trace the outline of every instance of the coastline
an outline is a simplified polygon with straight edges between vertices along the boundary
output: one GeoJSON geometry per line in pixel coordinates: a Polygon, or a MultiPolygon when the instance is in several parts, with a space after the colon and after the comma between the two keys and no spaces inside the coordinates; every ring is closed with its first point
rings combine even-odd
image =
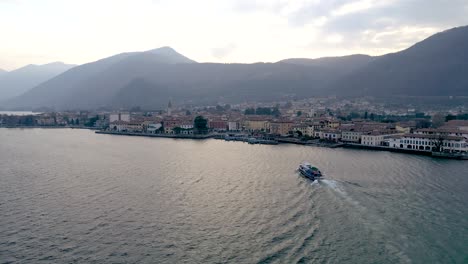
{"type": "MultiPolygon", "coordinates": [[[[426,156],[443,159],[450,159],[467,160],[467,157],[463,158],[446,155],[435,155],[431,152],[409,149],[392,148],[384,146],[373,146],[340,142],[321,142],[317,140],[312,140],[304,141],[294,138],[274,138],[280,144],[290,144],[307,146],[311,146],[331,148],[338,148],[359,149],[377,151],[384,151],[417,155],[426,156]]],[[[46,129],[82,129],[93,130],[96,134],[100,134],[124,136],[133,136],[146,137],[161,138],[184,139],[200,140],[211,139],[217,139],[224,140],[224,134],[212,134],[196,135],[192,134],[188,135],[184,134],[159,134],[141,133],[127,132],[103,131],[96,128],[71,126],[62,127],[54,126],[0,126],[0,128],[35,129],[39,128],[46,129]]]]}
{"type": "Polygon", "coordinates": [[[98,130],[94,133],[99,134],[118,135],[129,136],[133,136],[154,137],[165,138],[186,139],[198,139],[198,140],[214,138],[218,135],[214,134],[198,135],[170,134],[160,134],[140,133],[126,132],[122,132],[104,131],[98,130]]]}

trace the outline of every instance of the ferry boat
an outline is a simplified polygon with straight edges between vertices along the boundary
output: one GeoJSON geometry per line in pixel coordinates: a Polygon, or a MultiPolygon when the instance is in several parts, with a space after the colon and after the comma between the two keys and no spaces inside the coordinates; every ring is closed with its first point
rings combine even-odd
{"type": "Polygon", "coordinates": [[[312,166],[310,163],[305,162],[301,164],[300,164],[298,169],[301,174],[306,177],[312,180],[314,180],[317,178],[321,177],[322,175],[321,171],[317,168],[312,166]]]}

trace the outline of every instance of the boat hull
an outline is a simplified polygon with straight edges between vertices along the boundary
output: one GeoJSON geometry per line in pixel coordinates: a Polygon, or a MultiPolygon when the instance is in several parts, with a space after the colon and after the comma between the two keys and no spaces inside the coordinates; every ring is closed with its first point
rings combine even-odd
{"type": "Polygon", "coordinates": [[[322,176],[321,175],[321,174],[312,173],[312,172],[306,170],[300,169],[299,170],[300,174],[305,177],[309,179],[314,180],[322,176]]]}

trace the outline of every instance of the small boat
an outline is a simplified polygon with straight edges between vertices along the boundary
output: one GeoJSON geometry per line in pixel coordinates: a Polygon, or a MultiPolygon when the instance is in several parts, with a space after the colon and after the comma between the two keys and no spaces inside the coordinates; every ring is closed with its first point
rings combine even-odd
{"type": "Polygon", "coordinates": [[[317,168],[312,166],[310,163],[305,162],[301,164],[300,164],[298,169],[301,174],[306,177],[312,180],[314,180],[317,178],[321,177],[322,175],[321,171],[317,168]]]}

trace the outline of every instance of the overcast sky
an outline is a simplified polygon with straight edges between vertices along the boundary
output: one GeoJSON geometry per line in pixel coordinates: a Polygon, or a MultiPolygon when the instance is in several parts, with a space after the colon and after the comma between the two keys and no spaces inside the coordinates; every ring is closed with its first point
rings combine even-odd
{"type": "Polygon", "coordinates": [[[312,58],[360,53],[375,55],[401,50],[441,30],[468,24],[468,0],[73,0],[0,0],[0,68],[11,70],[31,63],[40,64],[56,61],[78,64],[89,62],[125,51],[142,51],[164,46],[170,46],[190,58],[200,62],[274,62],[285,58],[298,57],[312,58]]]}

